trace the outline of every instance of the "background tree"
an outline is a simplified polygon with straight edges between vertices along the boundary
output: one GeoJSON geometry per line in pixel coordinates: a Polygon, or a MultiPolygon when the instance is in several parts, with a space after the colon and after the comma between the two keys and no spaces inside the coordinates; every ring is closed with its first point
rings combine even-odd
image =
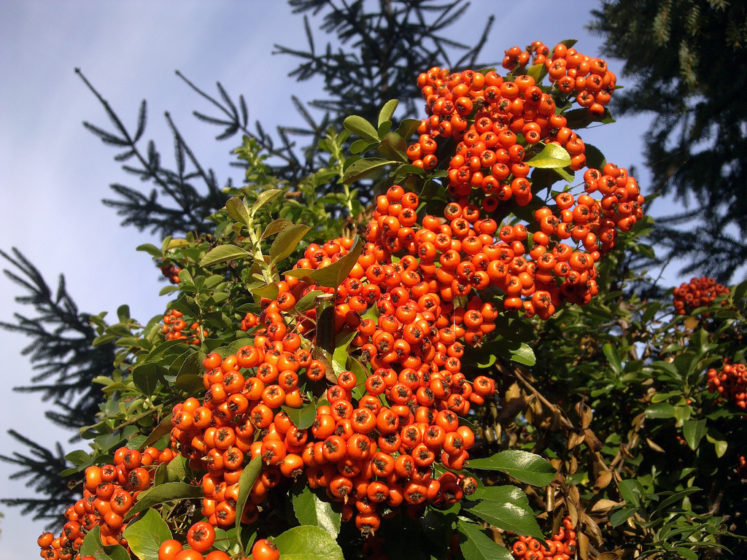
{"type": "Polygon", "coordinates": [[[682,273],[701,272],[727,282],[747,258],[747,204],[744,193],[747,176],[743,157],[747,150],[747,109],[742,99],[747,83],[745,73],[737,70],[747,51],[747,8],[744,3],[724,0],[604,1],[601,8],[593,12],[591,28],[605,37],[603,50],[606,55],[625,60],[624,74],[635,79],[635,83],[625,88],[615,99],[615,114],[653,113],[655,118],[646,136],[646,161],[652,173],[652,192],[673,198],[685,206],[685,210],[659,219],[653,236],[657,246],[664,248],[657,256],[660,263],[674,257],[687,261],[682,273]]]}
{"type": "MultiPolygon", "coordinates": [[[[431,0],[381,0],[378,5],[359,1],[351,4],[329,0],[288,0],[295,12],[322,16],[327,43],[323,51],[317,51],[308,17],[304,16],[309,46],[307,52],[276,46],[276,52],[303,59],[292,75],[299,80],[322,78],[327,98],[306,102],[294,97],[293,101],[305,123],[305,127],[280,126],[275,137],[267,132],[258,120],[252,133],[248,108],[242,94],[233,99],[219,82],[216,95],[211,95],[177,71],[188,87],[216,108],[215,115],[194,111],[196,118],[220,127],[216,139],[224,142],[241,134],[253,139],[257,147],[271,156],[271,173],[292,186],[323,163],[324,154],[317,147],[330,128],[341,131],[343,118],[353,112],[373,120],[384,102],[393,98],[401,99],[402,118],[417,116],[416,102],[419,93],[413,77],[435,63],[479,67],[477,60],[494,19],[489,16],[473,47],[448,38],[448,29],[471,5],[467,0],[455,0],[446,4],[431,0]]],[[[208,217],[224,206],[228,198],[223,189],[232,187],[232,178],[219,179],[214,171],[199,161],[168,111],[165,117],[173,138],[175,166],[169,167],[155,142],[146,139],[147,102],[143,99],[132,129],[81,71],[75,70],[105,111],[111,125],[110,130],[84,121],[84,126],[117,151],[114,158],[124,170],[142,184],[134,186],[117,183],[110,185],[115,196],[102,200],[122,217],[121,225],[146,230],[161,238],[211,232],[214,226],[208,217]]],[[[36,317],[17,316],[15,322],[0,322],[2,328],[26,334],[31,340],[25,352],[43,347],[31,357],[40,373],[30,379],[32,383],[17,390],[39,392],[55,406],[46,412],[50,419],[73,430],[94,423],[103,396],[92,378],[110,373],[114,350],[111,345],[92,346],[96,334],[89,313],[79,311],[61,276],[57,294],[53,294],[38,269],[14,248],[13,256],[1,254],[13,266],[4,272],[26,292],[16,300],[34,309],[36,317]],[[53,376],[55,383],[41,382],[53,376]]],[[[38,447],[20,433],[10,432],[29,451],[0,456],[1,460],[20,466],[16,476],[25,480],[41,498],[4,499],[0,502],[23,508],[21,512],[58,522],[71,494],[65,479],[59,475],[65,464],[64,446],[58,445],[55,453],[38,447]]],[[[321,192],[333,203],[336,186],[331,184],[313,190],[309,200],[300,188],[298,202],[312,207],[321,192]]],[[[363,187],[360,198],[363,203],[371,200],[372,192],[363,187]]],[[[239,163],[243,170],[258,167],[258,160],[239,163]]]]}

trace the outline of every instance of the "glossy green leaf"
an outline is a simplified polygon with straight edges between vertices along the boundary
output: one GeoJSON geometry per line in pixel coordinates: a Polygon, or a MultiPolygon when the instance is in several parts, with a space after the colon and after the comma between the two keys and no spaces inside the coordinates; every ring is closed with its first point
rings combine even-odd
{"type": "Polygon", "coordinates": [[[650,405],[645,411],[646,418],[655,418],[659,419],[674,418],[675,416],[675,411],[674,407],[670,404],[666,403],[658,403],[650,405]]]}
{"type": "Polygon", "coordinates": [[[473,459],[467,462],[466,467],[472,469],[496,471],[501,471],[522,482],[537,486],[547,486],[555,477],[555,470],[550,463],[538,455],[520,450],[505,450],[487,458],[473,459]]]}
{"type": "Polygon", "coordinates": [[[299,408],[294,408],[287,406],[282,407],[290,419],[297,428],[302,430],[307,429],[312,425],[316,417],[316,407],[314,403],[310,402],[299,408]]]}
{"type": "Polygon", "coordinates": [[[608,363],[613,371],[616,375],[620,375],[622,371],[621,359],[617,352],[617,349],[609,342],[604,344],[602,349],[604,354],[607,359],[608,363]]]}
{"type": "Polygon", "coordinates": [[[248,207],[243,199],[236,197],[231,197],[226,203],[226,209],[229,216],[238,222],[250,227],[251,223],[251,215],[248,207]]]}
{"type": "MultiPolygon", "coordinates": [[[[407,145],[402,136],[395,132],[387,132],[382,135],[382,140],[378,147],[379,154],[391,160],[398,160],[403,163],[409,164],[409,160],[406,154],[407,145]]],[[[387,127],[382,127],[381,132],[387,127]]]]}
{"type": "Polygon", "coordinates": [[[335,347],[332,357],[332,364],[335,375],[338,375],[347,369],[347,362],[349,353],[348,349],[350,344],[358,332],[354,331],[337,337],[336,336],[335,347]]]}
{"type": "Polygon", "coordinates": [[[518,363],[529,366],[535,365],[536,359],[533,349],[525,343],[522,343],[518,348],[509,350],[511,356],[511,360],[518,363]]]}
{"type": "Polygon", "coordinates": [[[490,368],[496,363],[497,359],[495,355],[491,353],[486,358],[481,360],[476,363],[479,368],[490,368]]]}
{"type": "Polygon", "coordinates": [[[629,504],[636,507],[640,506],[640,497],[643,493],[643,489],[636,479],[626,479],[621,481],[617,484],[621,497],[629,504]]]}
{"type": "Polygon", "coordinates": [[[388,159],[376,158],[367,158],[356,161],[345,170],[343,176],[343,182],[348,184],[369,176],[389,165],[397,164],[399,162],[388,159]]]}
{"type": "Polygon", "coordinates": [[[273,539],[280,552],[280,560],[344,560],[342,550],[330,533],[321,527],[306,525],[302,525],[288,530],[273,539]]]}
{"type": "Polygon", "coordinates": [[[350,147],[350,152],[353,154],[361,154],[368,150],[368,149],[373,146],[377,144],[368,140],[362,139],[358,139],[353,142],[350,147]]]}
{"type": "Polygon", "coordinates": [[[296,302],[295,306],[295,310],[300,313],[304,313],[314,307],[316,303],[316,298],[324,293],[323,291],[319,290],[313,290],[302,297],[296,302]]]}
{"type": "Polygon", "coordinates": [[[709,434],[706,434],[706,438],[710,443],[714,445],[714,449],[717,457],[722,457],[725,453],[728,447],[727,441],[717,439],[713,437],[709,434]]]}
{"type": "Polygon", "coordinates": [[[547,75],[548,71],[547,67],[543,64],[536,64],[527,69],[527,74],[536,80],[534,81],[538,83],[547,75]]]}
{"type": "Polygon", "coordinates": [[[250,289],[250,291],[254,296],[258,298],[275,299],[278,294],[278,288],[277,284],[273,282],[274,283],[264,284],[250,289]]]}
{"type": "Polygon", "coordinates": [[[266,227],[261,236],[260,239],[263,240],[282,231],[293,224],[290,220],[283,218],[279,218],[274,220],[266,227]]]}
{"type": "Polygon", "coordinates": [[[385,103],[379,113],[378,118],[377,125],[380,126],[386,121],[390,121],[399,103],[397,99],[391,99],[385,103]]]}
{"type": "Polygon", "coordinates": [[[379,139],[377,131],[372,124],[362,117],[357,115],[351,115],[346,117],[343,124],[346,129],[366,140],[373,142],[378,142],[379,139]]]}
{"type": "Polygon", "coordinates": [[[147,446],[152,445],[160,439],[171,431],[172,426],[171,422],[171,418],[172,414],[168,413],[148,436],[145,440],[144,447],[149,447],[147,446]]]}
{"type": "Polygon", "coordinates": [[[195,486],[182,482],[169,482],[142,492],[139,496],[137,501],[124,517],[129,518],[146,509],[158,504],[180,500],[201,498],[203,494],[201,486],[195,486]]]}
{"type": "MultiPolygon", "coordinates": [[[[586,164],[588,168],[593,168],[601,170],[606,163],[606,159],[604,155],[599,148],[593,145],[587,143],[585,146],[586,164]]],[[[648,322],[644,317],[643,322],[648,322]]]]}
{"type": "Polygon", "coordinates": [[[160,249],[153,245],[149,243],[145,243],[140,245],[136,247],[136,251],[142,251],[147,253],[155,257],[161,257],[162,253],[160,249]]]}
{"type": "Polygon", "coordinates": [[[313,282],[322,286],[336,288],[344,281],[355,264],[364,247],[364,243],[361,238],[357,238],[356,243],[349,253],[335,262],[328,266],[320,269],[294,269],[285,273],[302,279],[308,278],[313,282]]]}
{"type": "Polygon", "coordinates": [[[303,484],[300,493],[292,495],[292,504],[296,518],[301,525],[311,525],[320,527],[326,531],[335,539],[339,533],[341,524],[341,513],[334,510],[330,502],[321,499],[305,484],[303,484]]]}
{"type": "Polygon", "coordinates": [[[249,253],[243,249],[234,245],[221,245],[212,249],[201,259],[200,264],[201,267],[206,267],[232,260],[243,259],[250,257],[249,253]]]}
{"type": "Polygon", "coordinates": [[[302,224],[293,224],[282,230],[276,237],[271,246],[269,255],[273,264],[291,255],[305,235],[311,229],[307,226],[302,224]]]}
{"type": "Polygon", "coordinates": [[[93,459],[90,454],[82,450],[76,450],[69,453],[65,456],[65,459],[70,462],[77,466],[87,464],[91,464],[93,459]]]}
{"type": "Polygon", "coordinates": [[[460,542],[460,547],[465,560],[513,560],[513,556],[506,548],[499,545],[486,535],[477,524],[459,519],[457,528],[460,534],[464,537],[464,541],[460,542]]]}
{"type": "Polygon", "coordinates": [[[172,538],[171,532],[168,526],[156,510],[150,508],[143,517],[134,523],[128,525],[123,532],[123,536],[127,539],[128,545],[134,555],[141,560],[158,560],[158,551],[162,542],[172,538]]]}
{"type": "Polygon", "coordinates": [[[239,493],[237,502],[235,508],[237,513],[235,523],[237,543],[243,551],[242,534],[240,528],[242,515],[238,512],[243,512],[250,494],[250,492],[261,472],[262,468],[262,460],[259,455],[251,460],[244,468],[239,480],[239,493]]]}
{"type": "Polygon", "coordinates": [[[515,486],[494,486],[483,488],[469,499],[472,500],[480,500],[462,508],[481,519],[497,527],[521,535],[532,536],[539,539],[545,538],[536,520],[534,513],[529,505],[526,494],[519,488],[515,486]]]}
{"type": "Polygon", "coordinates": [[[80,556],[91,556],[98,560],[130,560],[130,556],[127,552],[125,548],[120,545],[109,546],[105,546],[101,543],[100,534],[100,526],[96,525],[93,529],[86,534],[80,549],[80,556]]]}
{"type": "Polygon", "coordinates": [[[159,381],[165,371],[163,367],[153,362],[146,362],[133,368],[132,375],[133,381],[135,385],[145,396],[152,396],[159,381]]]}
{"type": "Polygon", "coordinates": [[[620,525],[625,522],[628,518],[632,516],[637,508],[629,507],[615,511],[610,517],[610,523],[612,527],[616,527],[620,525]]]}
{"type": "Polygon", "coordinates": [[[167,481],[174,482],[184,480],[187,472],[187,458],[180,454],[173,458],[166,466],[167,481]]]}
{"type": "Polygon", "coordinates": [[[570,154],[560,145],[552,143],[547,143],[539,153],[526,162],[530,166],[540,168],[549,168],[551,169],[567,167],[571,162],[570,154]]]}
{"type": "Polygon", "coordinates": [[[250,215],[254,216],[259,209],[282,194],[284,192],[280,189],[268,189],[268,190],[261,192],[258,196],[256,201],[252,205],[249,209],[250,215]]]}

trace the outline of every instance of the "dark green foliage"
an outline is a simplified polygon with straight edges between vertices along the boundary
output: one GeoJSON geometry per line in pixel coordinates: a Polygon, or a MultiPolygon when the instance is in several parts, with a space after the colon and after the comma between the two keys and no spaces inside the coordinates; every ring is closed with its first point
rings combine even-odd
{"type": "Polygon", "coordinates": [[[7,498],[0,500],[3,504],[21,508],[21,514],[32,514],[34,520],[43,519],[50,520],[50,527],[56,527],[61,522],[64,510],[74,502],[78,492],[67,485],[67,480],[59,475],[67,466],[63,449],[60,443],[56,444],[54,452],[42,446],[13,430],[9,430],[9,434],[22,445],[28,448],[27,454],[15,452],[10,455],[0,455],[0,460],[16,465],[20,468],[9,478],[14,479],[26,479],[26,486],[31,487],[37,498],[7,498]]]}
{"type": "MultiPolygon", "coordinates": [[[[489,17],[474,47],[446,38],[442,33],[464,13],[470,4],[462,0],[447,3],[417,0],[380,0],[378,9],[366,10],[370,3],[360,1],[350,4],[324,0],[289,0],[296,13],[323,14],[322,30],[335,39],[321,51],[317,51],[307,17],[305,23],[309,43],[308,50],[300,51],[277,45],[276,53],[293,55],[303,60],[291,75],[300,81],[322,77],[327,98],[305,103],[295,97],[291,98],[304,124],[300,126],[279,126],[276,139],[257,120],[254,133],[249,131],[249,114],[242,95],[234,102],[221,84],[217,84],[219,96],[213,97],[177,72],[189,87],[217,109],[217,116],[194,111],[196,118],[222,128],[216,139],[227,140],[239,133],[256,139],[260,147],[276,162],[272,174],[293,184],[326,163],[317,146],[330,129],[342,130],[342,120],[353,113],[373,121],[384,103],[395,98],[402,101],[397,119],[416,117],[418,92],[415,77],[435,64],[457,68],[474,66],[494,19],[489,17]],[[462,55],[453,62],[449,53],[458,52],[462,55]],[[310,108],[324,111],[320,117],[313,115],[310,108]]],[[[146,122],[146,101],[142,102],[135,131],[131,132],[99,92],[78,71],[79,75],[101,103],[115,130],[108,131],[88,123],[83,124],[105,143],[123,149],[115,158],[126,172],[151,185],[150,192],[121,184],[111,185],[117,196],[103,201],[124,217],[122,225],[130,225],[164,236],[189,232],[204,233],[212,228],[206,218],[225,204],[226,197],[213,171],[202,167],[168,113],[166,118],[174,139],[176,168],[165,168],[161,154],[152,141],[142,146],[146,122]]],[[[361,188],[360,199],[365,205],[372,199],[371,186],[361,188]]],[[[339,185],[331,183],[322,192],[339,192],[339,185]]],[[[232,186],[229,178],[223,186],[232,186]]]]}
{"type": "MultiPolygon", "coordinates": [[[[12,256],[2,251],[0,253],[14,268],[4,270],[6,276],[22,288],[26,294],[16,297],[16,302],[29,306],[36,313],[32,316],[15,313],[15,323],[0,321],[0,328],[26,335],[31,341],[21,352],[28,356],[36,373],[30,379],[30,384],[14,388],[18,391],[40,393],[43,401],[52,401],[54,406],[45,413],[48,418],[62,427],[74,430],[94,422],[102,397],[99,386],[92,383],[93,377],[111,372],[114,355],[114,344],[107,344],[94,347],[92,343],[96,334],[89,315],[80,311],[66,288],[64,276],[60,276],[56,293],[50,288],[37,268],[18,249],[13,249],[12,256]]],[[[62,448],[58,443],[55,455],[12,429],[10,435],[29,450],[25,453],[14,452],[12,456],[0,455],[1,460],[19,465],[21,469],[14,474],[13,478],[28,478],[27,485],[33,487],[39,499],[3,499],[2,503],[22,507],[22,513],[33,513],[34,518],[59,519],[73,494],[59,473],[66,465],[62,448]]]]}
{"type": "MultiPolygon", "coordinates": [[[[144,151],[139,143],[145,130],[147,105],[144,99],[141,104],[135,132],[131,133],[107,102],[78,69],[77,73],[100,102],[114,126],[114,132],[108,132],[87,122],[82,123],[105,143],[124,150],[115,156],[115,161],[123,162],[122,169],[153,185],[149,194],[121,184],[110,185],[119,196],[118,200],[104,199],[104,204],[115,208],[124,218],[122,225],[133,225],[141,230],[146,229],[163,236],[194,231],[201,233],[208,231],[207,217],[224,204],[226,199],[212,170],[203,168],[182,136],[167,111],[165,117],[173,135],[176,166],[174,170],[163,167],[161,155],[153,141],[149,141],[144,151]]],[[[219,90],[227,101],[228,109],[213,99],[224,112],[228,112],[232,120],[227,123],[217,119],[211,119],[214,124],[227,125],[226,129],[218,138],[230,137],[240,129],[244,130],[248,117],[243,99],[240,97],[241,116],[219,84],[219,90]]],[[[199,116],[203,119],[209,119],[203,115],[199,116]]]]}
{"type": "Polygon", "coordinates": [[[91,383],[92,378],[110,372],[115,350],[112,344],[94,347],[92,343],[97,334],[90,321],[90,315],[80,311],[66,288],[64,276],[60,276],[56,293],[52,291],[37,268],[25,258],[21,252],[14,248],[12,256],[0,250],[1,255],[14,266],[15,270],[5,270],[5,275],[25,290],[27,294],[16,297],[16,302],[33,307],[36,315],[31,317],[16,313],[14,323],[0,322],[0,328],[25,334],[31,341],[21,353],[28,356],[36,373],[30,380],[34,385],[15,388],[20,391],[41,393],[43,401],[52,400],[61,411],[49,411],[46,416],[64,428],[77,429],[92,422],[101,398],[99,388],[91,383]]]}
{"type": "Polygon", "coordinates": [[[682,273],[702,272],[725,282],[747,258],[747,202],[744,196],[747,175],[743,157],[747,150],[747,107],[744,102],[747,77],[742,69],[747,48],[747,6],[742,2],[691,0],[605,1],[600,10],[595,11],[591,28],[605,36],[603,51],[607,56],[625,59],[624,73],[638,80],[616,95],[614,108],[617,114],[653,113],[655,118],[646,136],[646,161],[653,174],[652,191],[672,197],[689,209],[661,220],[654,236],[656,242],[667,249],[659,256],[662,262],[673,256],[689,261],[682,273]]]}
{"type": "Polygon", "coordinates": [[[345,115],[357,114],[372,122],[385,102],[392,98],[401,99],[400,113],[404,107],[403,117],[417,117],[420,93],[415,80],[416,75],[435,65],[453,68],[474,67],[494,21],[494,16],[488,17],[475,45],[471,47],[447,37],[441,33],[466,12],[470,3],[459,0],[446,3],[420,0],[380,0],[376,2],[337,2],[329,0],[288,0],[296,13],[310,12],[315,16],[323,13],[322,31],[336,38],[335,44],[328,42],[323,50],[316,49],[308,18],[303,16],[309,45],[307,51],[298,51],[279,45],[276,52],[295,56],[303,60],[290,75],[302,81],[321,76],[328,98],[311,101],[310,106],[324,110],[334,128],[340,128],[345,115]],[[453,60],[451,56],[455,50],[462,56],[453,60]]]}

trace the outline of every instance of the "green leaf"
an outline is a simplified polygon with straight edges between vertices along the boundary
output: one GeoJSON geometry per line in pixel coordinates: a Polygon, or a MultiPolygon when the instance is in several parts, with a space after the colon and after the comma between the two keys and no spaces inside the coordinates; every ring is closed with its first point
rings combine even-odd
{"type": "Polygon", "coordinates": [[[155,509],[149,509],[143,517],[134,523],[128,525],[123,532],[123,536],[127,539],[128,545],[133,553],[141,560],[158,560],[158,551],[162,542],[172,538],[171,532],[168,526],[155,509]]]}
{"type": "Polygon", "coordinates": [[[70,462],[77,466],[88,464],[92,464],[92,458],[90,454],[82,450],[76,450],[69,453],[65,456],[65,459],[70,462]]]}
{"type": "Polygon", "coordinates": [[[364,178],[374,173],[378,170],[389,165],[397,164],[399,162],[393,160],[378,158],[366,158],[354,162],[344,171],[343,178],[343,182],[348,184],[364,178]]]}
{"type": "Polygon", "coordinates": [[[159,381],[165,371],[163,367],[153,362],[149,362],[134,367],[132,374],[133,381],[135,385],[145,396],[152,396],[159,381]]]}
{"type": "Polygon", "coordinates": [[[284,218],[278,218],[271,222],[265,229],[260,238],[261,241],[269,237],[282,231],[294,223],[289,220],[284,218]]]}
{"type": "Polygon", "coordinates": [[[290,419],[297,428],[302,430],[311,427],[316,417],[316,407],[314,403],[310,402],[299,408],[294,408],[286,406],[282,407],[290,419]]]}
{"type": "Polygon", "coordinates": [[[528,366],[533,366],[536,362],[536,358],[532,348],[525,343],[521,343],[518,349],[510,349],[511,360],[518,363],[528,366]]]}
{"type": "Polygon", "coordinates": [[[634,479],[626,479],[621,481],[617,485],[621,496],[627,503],[636,507],[640,507],[640,495],[642,494],[643,490],[639,482],[634,479]]]}
{"type": "Polygon", "coordinates": [[[348,356],[349,354],[348,349],[349,345],[358,333],[354,331],[352,332],[337,336],[335,342],[335,348],[332,357],[332,364],[334,372],[337,375],[346,370],[348,356]]]}
{"type": "Polygon", "coordinates": [[[251,225],[251,215],[249,209],[244,200],[237,197],[231,197],[226,203],[226,210],[230,217],[248,227],[251,225]]]}
{"type": "Polygon", "coordinates": [[[342,283],[351,271],[364,247],[364,243],[361,238],[357,238],[356,243],[349,253],[335,262],[328,266],[320,269],[294,269],[285,273],[288,275],[296,276],[302,279],[309,278],[313,282],[326,287],[336,288],[342,283]]]}
{"type": "Polygon", "coordinates": [[[360,116],[356,115],[351,115],[344,119],[343,125],[346,129],[356,134],[362,138],[374,142],[378,142],[379,138],[376,129],[367,120],[360,116]]]}
{"type": "Polygon", "coordinates": [[[688,405],[684,404],[682,405],[678,405],[674,407],[674,414],[676,419],[679,424],[689,419],[692,412],[692,408],[688,405]]]}
{"type": "Polygon", "coordinates": [[[88,532],[81,545],[80,556],[92,556],[98,560],[129,560],[130,556],[127,552],[125,548],[119,545],[107,546],[102,545],[100,538],[100,526],[96,525],[92,530],[88,532]]]}
{"type": "Polygon", "coordinates": [[[540,168],[547,168],[554,169],[567,167],[571,162],[570,154],[562,146],[548,142],[544,147],[542,151],[526,162],[530,166],[540,168]]]}
{"type": "Polygon", "coordinates": [[[119,321],[123,323],[130,319],[130,310],[128,305],[124,304],[118,307],[116,313],[119,321]]]}
{"type": "Polygon", "coordinates": [[[377,124],[380,127],[385,121],[390,121],[395,110],[399,103],[397,99],[392,99],[387,101],[379,112],[377,124]]]}
{"type": "Polygon", "coordinates": [[[519,488],[515,486],[494,486],[483,488],[469,499],[480,499],[480,501],[468,507],[463,506],[466,510],[483,520],[499,528],[522,535],[530,536],[540,539],[545,538],[536,520],[535,515],[529,505],[526,494],[519,488]]]}
{"type": "Polygon", "coordinates": [[[698,560],[699,556],[696,552],[688,548],[682,547],[677,547],[675,550],[680,556],[688,560],[698,560]]]}
{"type": "Polygon", "coordinates": [[[236,514],[235,526],[237,542],[241,550],[243,550],[242,535],[240,528],[241,522],[241,518],[252,488],[260,474],[262,469],[262,459],[259,455],[251,460],[244,468],[239,480],[239,493],[235,508],[236,514]]]}
{"type": "Polygon", "coordinates": [[[550,463],[538,455],[520,450],[505,450],[487,458],[469,460],[466,465],[467,468],[482,470],[501,471],[522,482],[537,486],[547,486],[555,477],[555,470],[550,463]]]}
{"type": "Polygon", "coordinates": [[[486,361],[483,359],[478,360],[477,365],[480,368],[489,368],[493,366],[496,362],[497,358],[494,354],[490,353],[487,357],[486,361]]]}
{"type": "Polygon", "coordinates": [[[187,472],[187,458],[180,454],[173,458],[166,466],[166,470],[167,480],[174,482],[184,480],[187,472]]]}
{"type": "Polygon", "coordinates": [[[322,500],[304,483],[299,494],[292,494],[292,503],[295,515],[301,525],[311,525],[320,527],[326,531],[335,539],[339,533],[341,524],[341,513],[335,511],[330,502],[322,500]]]}
{"type": "Polygon", "coordinates": [[[610,523],[612,527],[616,527],[620,525],[625,522],[628,518],[632,516],[637,508],[629,507],[615,511],[610,517],[610,523]]]}
{"type": "Polygon", "coordinates": [[[308,226],[301,224],[293,224],[282,230],[277,236],[271,246],[269,254],[273,264],[289,256],[295,250],[299,243],[310,229],[308,226]]]}
{"type": "Polygon", "coordinates": [[[709,434],[706,434],[706,438],[710,443],[714,445],[714,449],[717,457],[719,458],[724,455],[728,447],[727,441],[722,440],[718,440],[713,437],[709,434]]]}
{"type": "Polygon", "coordinates": [[[324,528],[307,525],[302,525],[288,530],[273,539],[280,552],[280,560],[344,560],[342,550],[333,537],[324,528]]]}
{"type": "Polygon", "coordinates": [[[548,71],[544,64],[536,64],[532,66],[527,70],[527,74],[536,80],[534,81],[538,83],[547,75],[548,71]]]}
{"type": "Polygon", "coordinates": [[[260,287],[251,288],[250,291],[254,296],[259,298],[274,299],[278,296],[278,288],[277,284],[273,282],[274,283],[265,284],[258,286],[260,287]]]}
{"type": "Polygon", "coordinates": [[[243,259],[250,257],[249,253],[243,249],[234,245],[220,245],[211,250],[201,259],[200,264],[201,267],[206,267],[232,260],[243,259]]]}
{"type": "Polygon", "coordinates": [[[136,251],[142,251],[147,253],[155,257],[161,257],[163,252],[154,245],[147,243],[140,245],[136,247],[136,251]]]}
{"type": "Polygon", "coordinates": [[[296,302],[295,306],[295,310],[300,313],[304,313],[314,307],[316,302],[316,298],[324,293],[323,291],[319,290],[313,290],[302,297],[296,302]]]}
{"type": "Polygon", "coordinates": [[[674,418],[675,416],[675,411],[674,407],[670,404],[666,403],[658,403],[650,405],[645,411],[646,418],[655,418],[659,419],[674,418]]]}
{"type": "Polygon", "coordinates": [[[283,193],[283,190],[279,189],[268,189],[268,190],[261,192],[258,196],[256,201],[252,205],[249,209],[250,215],[253,217],[259,209],[283,193]]]}
{"type": "Polygon", "coordinates": [[[612,344],[608,342],[603,345],[603,352],[608,361],[611,368],[616,375],[620,375],[622,371],[621,359],[617,352],[617,350],[612,344]]]}
{"type": "Polygon", "coordinates": [[[513,560],[513,557],[507,549],[497,544],[483,532],[477,524],[459,519],[457,528],[460,534],[464,536],[465,540],[459,544],[465,560],[513,560]]]}
{"type": "Polygon", "coordinates": [[[191,499],[195,499],[203,497],[203,492],[201,486],[195,486],[182,482],[169,482],[142,492],[139,496],[137,501],[124,517],[129,518],[144,510],[161,503],[180,500],[191,499]]]}
{"type": "Polygon", "coordinates": [[[364,139],[358,139],[353,142],[350,147],[351,154],[360,154],[364,152],[376,144],[364,139]]]}

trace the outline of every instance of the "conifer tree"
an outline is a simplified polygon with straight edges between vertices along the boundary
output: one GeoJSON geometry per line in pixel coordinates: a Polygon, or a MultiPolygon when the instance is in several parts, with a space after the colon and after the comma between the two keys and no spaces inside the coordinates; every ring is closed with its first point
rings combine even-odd
{"type": "Polygon", "coordinates": [[[747,202],[744,196],[747,175],[743,157],[747,150],[747,107],[743,100],[747,77],[741,69],[747,49],[747,7],[745,3],[725,0],[615,0],[605,1],[595,13],[591,27],[605,37],[603,52],[607,55],[625,60],[624,74],[636,78],[635,84],[616,95],[615,115],[652,113],[655,117],[646,135],[646,161],[653,175],[651,189],[658,194],[672,197],[685,206],[685,210],[659,219],[655,237],[656,244],[665,249],[659,256],[660,262],[676,256],[687,261],[683,273],[699,272],[715,276],[722,282],[728,281],[747,258],[747,202]]]}

